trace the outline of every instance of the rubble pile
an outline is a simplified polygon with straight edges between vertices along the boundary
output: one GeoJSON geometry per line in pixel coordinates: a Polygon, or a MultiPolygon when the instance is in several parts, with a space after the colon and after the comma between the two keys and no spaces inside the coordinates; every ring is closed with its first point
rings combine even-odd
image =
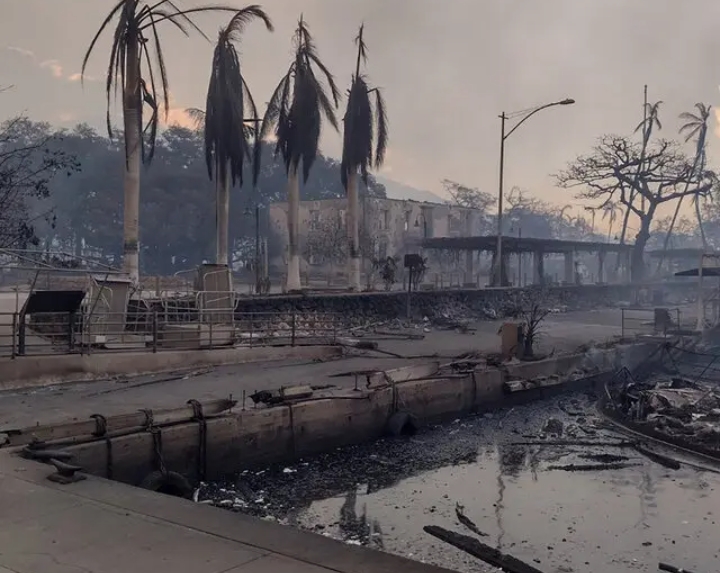
{"type": "MultiPolygon", "coordinates": [[[[311,317],[333,315],[340,319],[344,328],[352,328],[379,321],[406,318],[408,293],[400,291],[387,292],[348,294],[310,294],[303,296],[239,298],[236,310],[239,317],[271,313],[287,315],[283,322],[289,325],[292,314],[311,317]]],[[[529,296],[538,296],[534,290],[503,289],[434,291],[418,291],[411,294],[411,313],[416,323],[426,317],[431,323],[441,326],[450,322],[462,323],[471,320],[490,320],[517,317],[518,309],[529,296]]],[[[543,305],[547,305],[554,312],[589,309],[613,306],[617,300],[623,299],[628,294],[619,287],[585,289],[554,287],[542,292],[543,305]]]]}
{"type": "Polygon", "coordinates": [[[620,413],[625,419],[634,423],[637,429],[648,431],[675,443],[681,442],[720,454],[720,387],[713,384],[704,384],[679,376],[656,377],[644,382],[630,382],[615,391],[612,396],[616,412],[620,413]]]}
{"type": "Polygon", "coordinates": [[[327,299],[307,299],[301,301],[275,300],[275,310],[238,313],[237,319],[241,330],[249,336],[274,338],[290,336],[293,327],[295,337],[321,337],[357,329],[372,330],[373,326],[383,329],[397,330],[416,328],[468,331],[471,323],[482,320],[519,319],[535,298],[541,296],[541,304],[554,313],[612,305],[610,301],[599,297],[589,298],[580,296],[571,291],[555,290],[544,291],[539,296],[536,290],[487,291],[480,296],[475,292],[413,293],[411,299],[411,319],[406,319],[407,305],[407,295],[386,297],[365,295],[338,297],[327,299]]]}

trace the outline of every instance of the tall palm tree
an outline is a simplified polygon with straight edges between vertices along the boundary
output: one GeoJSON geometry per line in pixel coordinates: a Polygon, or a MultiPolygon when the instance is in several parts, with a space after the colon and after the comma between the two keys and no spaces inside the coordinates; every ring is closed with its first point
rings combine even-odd
{"type": "MultiPolygon", "coordinates": [[[[304,20],[301,15],[294,37],[295,51],[293,61],[277,86],[268,104],[261,126],[259,136],[261,140],[273,129],[276,139],[275,155],[281,154],[286,167],[288,179],[288,259],[286,291],[300,290],[299,209],[299,170],[301,162],[304,183],[308,179],[310,171],[318,155],[323,115],[336,131],[338,127],[335,110],[338,106],[340,95],[332,75],[319,58],[314,41],[304,20]],[[329,97],[323,79],[330,91],[329,97]]],[[[254,183],[259,175],[259,161],[255,161],[254,183]]],[[[260,147],[256,146],[256,158],[260,153],[260,147]]]]}
{"type": "Polygon", "coordinates": [[[169,111],[169,87],[164,55],[159,33],[160,23],[171,24],[188,36],[192,29],[207,38],[190,17],[200,12],[228,11],[236,12],[237,8],[222,6],[210,6],[182,9],[171,0],[158,0],[148,3],[137,0],[118,0],[104,19],[89,46],[82,63],[81,74],[84,79],[87,64],[99,39],[110,26],[112,21],[116,20],[106,77],[107,113],[107,125],[109,136],[114,136],[110,116],[111,94],[121,91],[124,126],[125,160],[124,189],[124,234],[123,263],[124,269],[136,284],[139,279],[139,222],[140,166],[142,162],[149,163],[152,159],[162,105],[166,118],[169,111]],[[150,114],[147,122],[143,122],[144,105],[149,108],[150,114]]]}
{"type": "MultiPolygon", "coordinates": [[[[216,193],[216,263],[226,265],[229,259],[228,234],[230,186],[236,184],[243,185],[243,170],[246,160],[259,160],[259,154],[254,154],[251,145],[251,129],[245,123],[257,121],[257,109],[253,98],[242,73],[239,56],[235,47],[246,25],[254,19],[261,19],[269,31],[273,31],[272,21],[259,5],[251,5],[237,11],[226,27],[220,30],[217,44],[214,51],[204,114],[193,113],[197,121],[201,119],[204,126],[206,164],[210,181],[215,177],[216,193]]],[[[255,145],[259,145],[259,139],[255,137],[255,145]]]]}
{"type": "Polygon", "coordinates": [[[361,63],[367,63],[367,49],[363,39],[364,25],[361,25],[356,39],[357,49],[356,68],[352,78],[344,121],[343,153],[341,167],[341,179],[348,196],[347,225],[349,245],[348,274],[349,285],[352,290],[359,291],[361,287],[360,268],[358,188],[358,173],[367,187],[369,167],[380,168],[384,161],[388,138],[388,124],[385,103],[379,88],[369,88],[366,77],[360,74],[361,63]],[[371,94],[374,94],[374,110],[371,100],[371,94]]]}
{"type": "Polygon", "coordinates": [[[620,207],[617,203],[610,201],[606,201],[600,208],[602,211],[602,219],[603,221],[607,219],[609,224],[608,229],[607,238],[607,242],[611,242],[612,234],[613,227],[617,217],[620,207]]]}
{"type": "MultiPolygon", "coordinates": [[[[680,114],[680,118],[686,122],[680,128],[679,132],[685,136],[685,141],[687,142],[694,138],[696,144],[693,165],[693,175],[698,174],[704,171],[707,163],[707,146],[708,124],[712,106],[701,103],[696,103],[697,114],[686,112],[680,114]]],[[[700,230],[703,248],[707,248],[707,241],[702,220],[700,204],[700,196],[694,195],[693,200],[699,230],[700,230]]]]}
{"type": "MultiPolygon", "coordinates": [[[[654,103],[646,103],[644,106],[644,119],[636,127],[634,132],[642,131],[642,141],[640,158],[635,177],[635,184],[629,193],[629,203],[633,205],[636,195],[635,188],[644,164],[650,139],[654,128],[661,130],[662,126],[659,117],[659,110],[662,100],[654,103]]],[[[621,245],[625,243],[629,220],[632,209],[628,204],[625,212],[621,229],[620,240],[621,245]]]]}
{"type": "MultiPolygon", "coordinates": [[[[707,144],[708,124],[712,106],[701,103],[695,103],[696,113],[684,112],[679,116],[685,123],[679,128],[679,133],[685,136],[685,143],[695,138],[695,152],[691,175],[686,179],[684,192],[687,193],[694,175],[700,173],[705,169],[707,144]]],[[[685,195],[678,200],[674,214],[664,239],[662,252],[658,262],[658,272],[664,263],[665,252],[668,248],[670,240],[674,230],[685,195]]],[[[700,198],[696,195],[693,200],[698,227],[700,231],[703,248],[707,248],[707,240],[705,235],[700,206],[700,198]]]]}

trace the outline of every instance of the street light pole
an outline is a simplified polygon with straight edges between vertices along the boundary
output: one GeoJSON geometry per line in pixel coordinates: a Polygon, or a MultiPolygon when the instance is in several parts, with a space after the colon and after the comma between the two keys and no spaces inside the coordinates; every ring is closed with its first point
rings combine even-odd
{"type": "Polygon", "coordinates": [[[260,207],[258,203],[256,203],[255,208],[255,290],[256,294],[260,294],[261,288],[260,258],[260,207]]]}
{"type": "Polygon", "coordinates": [[[509,136],[513,134],[520,126],[532,116],[541,111],[550,107],[561,105],[571,105],[575,103],[574,99],[567,98],[562,100],[543,105],[533,109],[528,112],[506,133],[506,120],[509,119],[505,112],[500,115],[501,123],[500,159],[499,172],[498,206],[497,229],[497,237],[495,271],[494,281],[496,286],[504,286],[503,275],[504,275],[502,245],[503,207],[504,169],[505,142],[509,136]]]}
{"type": "Polygon", "coordinates": [[[495,277],[496,286],[503,286],[503,268],[502,237],[503,215],[504,167],[504,157],[506,134],[505,135],[506,115],[504,111],[500,116],[501,122],[501,138],[500,149],[499,172],[498,206],[497,227],[497,241],[495,267],[496,276],[495,277]]]}

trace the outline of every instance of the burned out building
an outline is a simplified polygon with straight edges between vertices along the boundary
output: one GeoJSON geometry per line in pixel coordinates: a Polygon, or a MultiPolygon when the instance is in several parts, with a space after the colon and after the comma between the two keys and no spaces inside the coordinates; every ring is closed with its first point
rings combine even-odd
{"type": "MultiPolygon", "coordinates": [[[[373,259],[392,257],[402,258],[405,254],[422,252],[422,240],[435,237],[467,237],[491,232],[492,220],[480,210],[445,204],[381,198],[363,197],[360,201],[360,247],[365,270],[373,259]]],[[[348,246],[346,226],[347,220],[347,198],[312,201],[300,201],[299,217],[301,260],[301,271],[305,276],[332,277],[340,284],[344,279],[348,246]]],[[[284,272],[288,244],[287,217],[288,203],[272,203],[269,209],[269,223],[271,232],[279,244],[270,263],[277,272],[284,272]]],[[[427,280],[445,274],[444,280],[451,281],[462,273],[461,260],[454,261],[447,258],[429,256],[427,280]]]]}

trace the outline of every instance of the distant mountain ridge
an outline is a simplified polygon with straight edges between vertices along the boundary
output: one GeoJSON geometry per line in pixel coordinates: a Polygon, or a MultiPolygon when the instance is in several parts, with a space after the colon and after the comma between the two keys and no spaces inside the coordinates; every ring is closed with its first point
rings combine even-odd
{"type": "Polygon", "coordinates": [[[444,203],[445,199],[429,191],[415,188],[411,186],[389,179],[385,177],[376,175],[377,182],[385,186],[387,197],[390,199],[405,200],[409,200],[421,202],[444,203]]]}

